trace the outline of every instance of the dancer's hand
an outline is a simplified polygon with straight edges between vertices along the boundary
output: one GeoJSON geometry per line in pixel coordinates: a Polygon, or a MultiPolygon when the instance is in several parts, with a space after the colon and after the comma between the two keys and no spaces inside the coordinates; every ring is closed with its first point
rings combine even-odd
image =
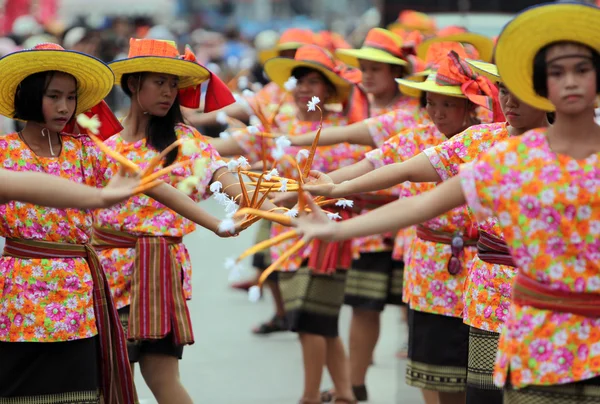
{"type": "Polygon", "coordinates": [[[309,176],[309,177],[304,186],[305,190],[315,195],[319,196],[332,197],[336,186],[331,178],[326,174],[315,170],[311,170],[309,176]]]}
{"type": "Polygon", "coordinates": [[[107,208],[127,199],[136,193],[136,189],[140,186],[141,181],[141,177],[139,173],[135,173],[122,166],[120,166],[118,173],[112,177],[107,186],[101,189],[100,195],[102,207],[107,208]]]}
{"type": "Polygon", "coordinates": [[[307,206],[311,211],[310,213],[304,212],[300,212],[298,218],[293,220],[293,224],[306,241],[309,241],[316,238],[326,241],[333,241],[338,231],[339,223],[329,219],[326,213],[313,201],[312,197],[309,193],[305,193],[304,197],[307,202],[307,206]]]}

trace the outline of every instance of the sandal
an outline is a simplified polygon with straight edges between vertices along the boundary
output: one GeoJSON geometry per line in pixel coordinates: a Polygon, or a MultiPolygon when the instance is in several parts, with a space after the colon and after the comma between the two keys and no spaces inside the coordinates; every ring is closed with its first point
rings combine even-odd
{"type": "Polygon", "coordinates": [[[285,317],[278,317],[276,314],[271,320],[260,325],[251,331],[256,335],[267,335],[276,332],[281,332],[290,331],[285,317]]]}
{"type": "MultiPolygon", "coordinates": [[[[358,386],[352,386],[353,393],[356,398],[356,402],[364,402],[368,401],[368,395],[367,390],[365,385],[358,386]]],[[[327,390],[321,392],[321,401],[324,403],[335,402],[336,399],[334,390],[327,390]]],[[[338,398],[338,400],[348,400],[345,398],[338,398]]]]}
{"type": "Polygon", "coordinates": [[[355,399],[348,398],[342,397],[335,397],[333,402],[335,403],[344,404],[356,404],[359,402],[355,399]]]}
{"type": "Polygon", "coordinates": [[[321,401],[324,403],[328,403],[333,401],[335,392],[334,390],[326,390],[321,392],[321,401]]]}

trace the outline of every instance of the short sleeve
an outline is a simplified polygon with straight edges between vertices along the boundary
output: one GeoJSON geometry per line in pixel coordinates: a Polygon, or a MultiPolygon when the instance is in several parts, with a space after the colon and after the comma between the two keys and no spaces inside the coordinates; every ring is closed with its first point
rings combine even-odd
{"type": "Polygon", "coordinates": [[[413,157],[420,152],[424,145],[433,144],[430,142],[434,141],[435,135],[431,137],[432,131],[428,126],[424,125],[413,128],[407,128],[383,143],[380,148],[370,151],[366,156],[376,169],[385,165],[403,162],[413,157]]]}
{"type": "Polygon", "coordinates": [[[370,118],[363,121],[367,126],[374,143],[377,147],[381,147],[385,141],[406,128],[410,128],[416,124],[414,116],[402,110],[395,110],[385,114],[370,118]]]}
{"type": "Polygon", "coordinates": [[[117,162],[100,150],[88,135],[79,135],[78,139],[81,143],[81,147],[82,157],[81,162],[86,184],[94,187],[101,188],[106,186],[110,180],[118,171],[118,166],[117,162]]]}

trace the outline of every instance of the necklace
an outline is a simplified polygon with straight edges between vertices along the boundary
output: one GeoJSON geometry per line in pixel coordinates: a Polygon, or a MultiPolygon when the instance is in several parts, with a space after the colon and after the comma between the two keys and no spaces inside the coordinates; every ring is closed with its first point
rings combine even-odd
{"type": "MultiPolygon", "coordinates": [[[[50,133],[48,129],[44,127],[41,131],[41,133],[43,137],[47,137],[49,145],[51,156],[54,157],[56,156],[53,149],[50,133]]],[[[33,152],[37,155],[29,143],[28,143],[23,135],[22,131],[18,132],[19,137],[27,146],[33,152]]],[[[60,136],[59,137],[59,143],[62,147],[62,144],[60,136]]]]}

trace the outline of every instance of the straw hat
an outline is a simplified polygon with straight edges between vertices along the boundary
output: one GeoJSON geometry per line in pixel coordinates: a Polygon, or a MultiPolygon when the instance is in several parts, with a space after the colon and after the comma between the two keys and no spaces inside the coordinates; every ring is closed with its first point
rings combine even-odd
{"type": "Polygon", "coordinates": [[[281,51],[297,49],[305,45],[316,45],[316,40],[315,35],[311,30],[296,28],[290,28],[282,33],[276,46],[271,49],[260,51],[258,54],[258,58],[261,64],[265,64],[268,60],[279,56],[281,51]]]}
{"type": "Polygon", "coordinates": [[[406,66],[409,64],[402,57],[402,48],[403,42],[400,36],[382,28],[374,28],[369,31],[363,44],[360,49],[343,49],[337,50],[335,54],[338,59],[351,66],[355,67],[359,67],[359,59],[367,60],[384,63],[406,66]]]}
{"type": "Polygon", "coordinates": [[[175,43],[167,41],[151,39],[132,39],[130,41],[130,46],[129,53],[127,58],[111,62],[109,65],[115,75],[117,84],[120,85],[122,76],[126,74],[146,72],[171,74],[179,77],[179,88],[193,87],[211,78],[211,73],[209,70],[197,63],[192,53],[189,58],[187,51],[185,55],[180,55],[175,43]]]}
{"type": "Polygon", "coordinates": [[[437,35],[422,42],[417,48],[417,56],[424,58],[429,48],[433,43],[444,42],[453,42],[464,43],[472,45],[479,55],[479,59],[488,62],[492,59],[494,48],[494,44],[493,40],[483,35],[478,34],[466,31],[464,28],[458,27],[448,27],[439,31],[437,35]]]}
{"type": "Polygon", "coordinates": [[[533,64],[536,54],[543,48],[551,43],[568,41],[584,44],[600,53],[600,10],[596,7],[582,4],[554,3],[528,8],[507,24],[500,35],[496,49],[495,60],[500,75],[504,83],[513,94],[524,102],[536,108],[546,111],[554,111],[554,106],[547,98],[539,96],[534,90],[533,79],[533,64]]]}
{"type": "Polygon", "coordinates": [[[424,81],[416,81],[416,79],[396,79],[403,94],[413,97],[418,98],[420,97],[423,91],[461,98],[466,98],[462,91],[460,86],[438,84],[437,79],[437,72],[433,71],[427,77],[424,81]]]}
{"type": "Polygon", "coordinates": [[[500,74],[499,76],[497,66],[491,63],[490,63],[469,59],[464,60],[479,74],[485,76],[493,82],[497,82],[501,81],[500,74]]]}
{"type": "Polygon", "coordinates": [[[416,30],[425,33],[435,33],[436,29],[436,24],[435,20],[426,14],[412,10],[405,10],[400,13],[396,22],[389,24],[387,28],[391,31],[395,30],[408,31],[412,31],[416,30]]]}
{"type": "Polygon", "coordinates": [[[285,83],[291,76],[293,70],[298,67],[306,67],[320,71],[333,84],[336,89],[336,96],[328,101],[332,103],[339,102],[344,102],[349,96],[352,90],[353,84],[349,81],[343,78],[337,73],[338,69],[332,55],[324,49],[313,45],[307,45],[298,49],[294,59],[289,58],[279,57],[268,60],[264,67],[264,70],[271,80],[283,88],[285,83]]]}
{"type": "Polygon", "coordinates": [[[14,100],[18,86],[24,79],[33,74],[48,71],[59,71],[72,75],[77,81],[77,114],[87,111],[102,101],[109,93],[114,85],[114,75],[110,68],[101,61],[91,56],[78,52],[67,50],[56,44],[48,43],[38,45],[31,49],[15,52],[7,55],[0,59],[0,110],[0,114],[12,118],[15,112],[14,105],[14,100]]]}

